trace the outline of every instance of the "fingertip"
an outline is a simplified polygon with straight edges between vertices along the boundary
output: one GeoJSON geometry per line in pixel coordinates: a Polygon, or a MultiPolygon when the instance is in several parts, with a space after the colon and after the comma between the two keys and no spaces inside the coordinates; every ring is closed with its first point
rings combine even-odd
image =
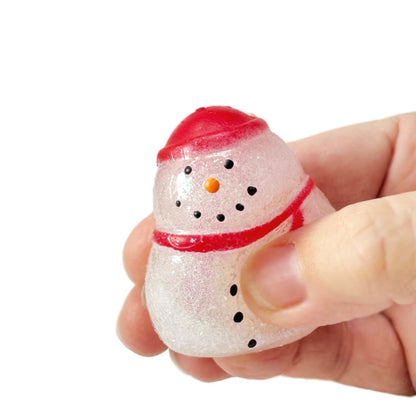
{"type": "Polygon", "coordinates": [[[253,313],[258,316],[263,320],[269,323],[281,326],[293,326],[290,311],[294,309],[298,309],[307,299],[307,292],[301,274],[301,268],[293,245],[283,245],[271,244],[261,249],[250,257],[243,267],[240,276],[240,284],[242,293],[246,303],[253,313]],[[286,321],[289,314],[289,322],[286,321]]]}
{"type": "Polygon", "coordinates": [[[285,373],[292,365],[298,349],[299,342],[295,342],[281,347],[266,350],[259,352],[236,356],[215,358],[215,362],[225,371],[233,376],[244,378],[261,380],[276,376],[285,373]]]}
{"type": "Polygon", "coordinates": [[[152,245],[152,241],[151,241],[155,223],[153,214],[151,214],[141,221],[132,231],[128,237],[124,246],[123,253],[123,263],[127,274],[132,281],[137,284],[143,284],[144,278],[146,271],[147,261],[152,245]]]}
{"type": "Polygon", "coordinates": [[[152,356],[160,354],[167,349],[154,330],[147,310],[142,301],[141,292],[141,288],[135,286],[128,296],[120,312],[117,323],[117,335],[125,346],[137,354],[144,356],[152,356]]]}
{"type": "Polygon", "coordinates": [[[182,372],[204,382],[213,382],[223,380],[228,378],[231,376],[226,372],[215,362],[213,358],[205,357],[193,357],[184,355],[171,350],[170,351],[170,355],[173,362],[182,372]]]}
{"type": "Polygon", "coordinates": [[[289,307],[299,303],[306,298],[306,291],[302,281],[301,272],[295,249],[293,245],[287,246],[268,246],[257,252],[249,261],[242,272],[245,291],[250,293],[252,298],[259,307],[272,309],[280,309],[289,307]]]}

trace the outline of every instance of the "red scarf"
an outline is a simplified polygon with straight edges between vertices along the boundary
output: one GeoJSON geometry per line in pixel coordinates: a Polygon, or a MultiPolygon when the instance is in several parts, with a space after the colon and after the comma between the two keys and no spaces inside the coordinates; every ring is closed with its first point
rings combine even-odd
{"type": "Polygon", "coordinates": [[[314,187],[314,182],[309,176],[305,185],[296,197],[284,211],[266,223],[243,231],[213,234],[192,235],[186,234],[172,234],[155,230],[153,236],[153,241],[159,245],[172,248],[179,251],[196,252],[225,251],[244,247],[252,243],[265,236],[275,229],[291,216],[293,216],[291,231],[301,227],[304,222],[304,218],[300,208],[302,204],[314,187]]]}

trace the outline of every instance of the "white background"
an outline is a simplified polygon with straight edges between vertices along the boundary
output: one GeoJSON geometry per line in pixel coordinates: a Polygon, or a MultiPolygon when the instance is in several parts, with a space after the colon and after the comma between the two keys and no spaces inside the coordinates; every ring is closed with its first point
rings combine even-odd
{"type": "Polygon", "coordinates": [[[283,139],[292,140],[343,125],[415,110],[416,90],[416,27],[413,1],[187,1],[5,1],[0,2],[0,411],[1,415],[136,415],[141,414],[220,415],[317,414],[324,415],[371,414],[415,414],[415,400],[342,386],[329,382],[280,378],[265,381],[229,380],[212,384],[198,382],[180,372],[165,355],[151,359],[139,357],[122,346],[115,334],[116,317],[131,284],[122,269],[121,254],[124,241],[134,224],[150,212],[156,154],[180,120],[199,106],[226,104],[261,116],[283,139]]]}

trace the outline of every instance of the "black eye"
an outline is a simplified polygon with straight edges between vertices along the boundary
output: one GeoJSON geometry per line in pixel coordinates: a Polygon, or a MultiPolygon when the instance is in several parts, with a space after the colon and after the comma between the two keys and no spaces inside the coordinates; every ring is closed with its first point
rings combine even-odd
{"type": "Polygon", "coordinates": [[[200,218],[201,216],[201,212],[199,211],[194,211],[193,215],[194,215],[195,218],[200,218]]]}
{"type": "Polygon", "coordinates": [[[232,160],[228,159],[227,159],[224,164],[224,166],[226,169],[230,169],[234,166],[234,162],[232,160]]]}
{"type": "Polygon", "coordinates": [[[179,207],[181,206],[181,201],[177,200],[176,202],[176,206],[179,207]]]}
{"type": "Polygon", "coordinates": [[[218,221],[223,222],[225,220],[225,216],[222,214],[218,214],[216,217],[218,221]]]}
{"type": "Polygon", "coordinates": [[[192,171],[192,168],[190,166],[186,166],[184,170],[185,174],[189,175],[192,171]]]}

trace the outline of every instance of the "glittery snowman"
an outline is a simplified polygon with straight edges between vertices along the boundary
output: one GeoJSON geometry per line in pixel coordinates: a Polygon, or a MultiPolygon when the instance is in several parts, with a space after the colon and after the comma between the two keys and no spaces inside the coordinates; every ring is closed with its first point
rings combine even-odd
{"type": "Polygon", "coordinates": [[[146,302],[155,330],[168,347],[186,355],[211,357],[244,354],[287,344],[309,333],[311,328],[282,328],[263,322],[248,309],[241,294],[239,283],[240,270],[249,255],[278,236],[323,216],[333,210],[326,198],[315,186],[311,178],[307,176],[291,151],[281,139],[270,131],[264,120],[228,107],[217,106],[198,109],[179,124],[157,157],[158,167],[154,189],[154,212],[156,223],[145,283],[146,302]]]}

